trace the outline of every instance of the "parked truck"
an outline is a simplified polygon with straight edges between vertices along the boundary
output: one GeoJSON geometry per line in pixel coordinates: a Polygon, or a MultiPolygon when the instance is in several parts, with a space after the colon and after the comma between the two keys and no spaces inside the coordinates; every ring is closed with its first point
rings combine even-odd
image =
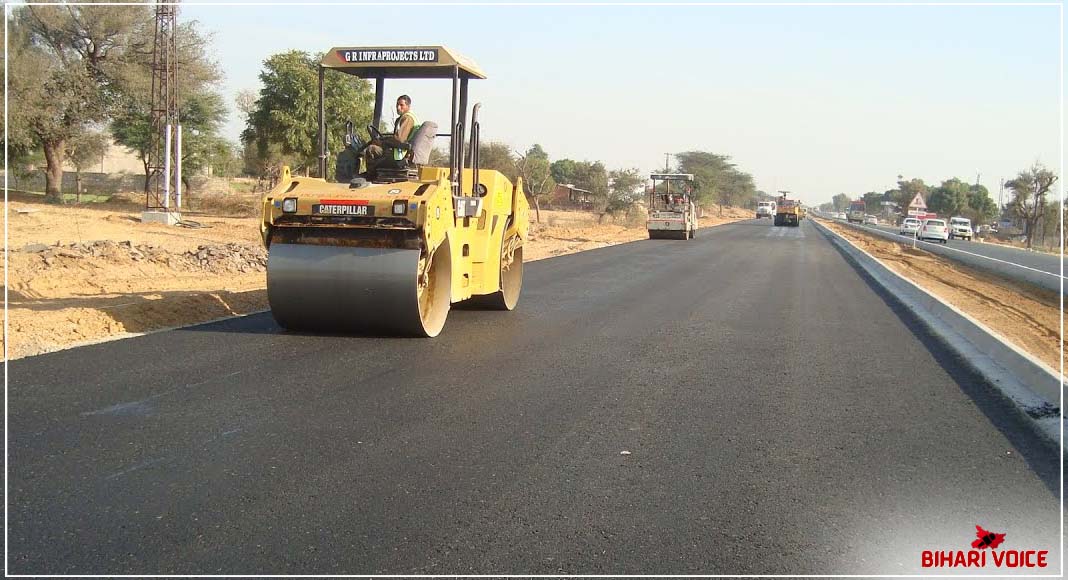
{"type": "Polygon", "coordinates": [[[759,201],[757,205],[756,214],[757,219],[766,217],[770,218],[774,218],[775,212],[775,201],[759,201]]]}
{"type": "Polygon", "coordinates": [[[864,200],[855,200],[850,203],[849,210],[847,216],[848,222],[862,224],[866,216],[866,206],[864,200]]]}

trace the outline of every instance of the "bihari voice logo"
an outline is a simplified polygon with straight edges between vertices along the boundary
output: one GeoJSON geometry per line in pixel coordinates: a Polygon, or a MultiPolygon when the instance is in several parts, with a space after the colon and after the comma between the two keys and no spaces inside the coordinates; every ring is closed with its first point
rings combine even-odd
{"type": "Polygon", "coordinates": [[[954,568],[985,567],[990,563],[999,568],[1046,568],[1048,550],[1034,550],[998,549],[1005,540],[1006,534],[986,530],[977,524],[975,538],[971,543],[972,550],[924,550],[921,555],[921,567],[926,568],[954,568]]]}

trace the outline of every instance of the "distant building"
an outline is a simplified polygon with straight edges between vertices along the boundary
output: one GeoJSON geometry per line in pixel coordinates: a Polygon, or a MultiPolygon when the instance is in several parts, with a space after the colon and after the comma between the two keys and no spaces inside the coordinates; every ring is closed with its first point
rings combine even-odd
{"type": "MultiPolygon", "coordinates": [[[[121,145],[109,144],[108,148],[104,151],[99,160],[83,168],[83,172],[89,173],[112,174],[126,173],[143,175],[145,171],[144,166],[138,154],[121,145]]],[[[65,162],[63,167],[64,171],[74,172],[76,168],[65,162]]]]}
{"type": "Polygon", "coordinates": [[[550,205],[555,208],[570,208],[589,209],[593,208],[592,192],[582,189],[576,187],[572,184],[557,184],[555,189],[549,197],[550,205]]]}

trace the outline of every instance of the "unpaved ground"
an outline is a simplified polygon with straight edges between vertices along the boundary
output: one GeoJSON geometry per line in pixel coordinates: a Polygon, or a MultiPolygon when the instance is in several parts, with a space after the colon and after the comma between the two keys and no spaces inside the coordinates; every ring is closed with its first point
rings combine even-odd
{"type": "Polygon", "coordinates": [[[1059,369],[1061,350],[1059,296],[1054,292],[971,269],[922,250],[866,234],[827,220],[819,221],[885,263],[889,267],[986,325],[1054,369],[1059,369]]]}
{"type": "MultiPolygon", "coordinates": [[[[200,212],[187,212],[183,217],[202,227],[190,228],[141,223],[138,195],[102,204],[67,206],[44,205],[37,197],[12,195],[8,212],[8,260],[6,287],[8,296],[8,357],[15,358],[52,351],[80,343],[266,309],[265,273],[266,253],[260,242],[252,195],[200,200],[200,212]]],[[[646,238],[645,228],[611,222],[599,223],[595,215],[581,212],[542,211],[542,224],[532,224],[532,238],[524,258],[535,260],[646,238]]],[[[708,218],[702,226],[750,217],[747,211],[727,209],[724,218],[708,218]]]]}
{"type": "Polygon", "coordinates": [[[118,334],[140,332],[261,309],[265,301],[263,265],[266,255],[260,245],[255,222],[252,218],[199,215],[194,217],[202,227],[196,229],[141,223],[139,207],[132,203],[99,204],[88,206],[57,206],[38,203],[35,198],[13,198],[8,213],[8,268],[7,272],[9,357],[15,358],[118,334]]]}

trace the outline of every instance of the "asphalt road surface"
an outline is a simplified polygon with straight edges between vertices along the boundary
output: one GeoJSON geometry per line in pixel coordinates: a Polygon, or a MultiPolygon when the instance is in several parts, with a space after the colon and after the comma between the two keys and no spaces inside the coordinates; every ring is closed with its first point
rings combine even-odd
{"type": "MultiPolygon", "coordinates": [[[[1061,267],[1062,257],[1046,253],[1029,251],[1008,246],[957,239],[951,239],[946,243],[923,241],[918,242],[923,248],[948,258],[1013,279],[1029,282],[1056,292],[1062,292],[1062,274],[1061,267]]],[[[899,234],[900,227],[881,225],[877,226],[852,224],[852,226],[881,232],[898,241],[909,241],[908,237],[899,234]]],[[[828,220],[845,224],[845,220],[828,220]]]]}
{"type": "Polygon", "coordinates": [[[8,572],[18,574],[188,574],[745,573],[932,573],[920,567],[922,550],[969,550],[977,524],[1007,536],[1001,548],[1049,550],[1047,574],[1059,571],[1059,454],[889,298],[880,293],[807,221],[799,228],[773,228],[766,219],[702,230],[694,241],[643,241],[528,264],[521,307],[513,313],[453,311],[442,335],[433,340],[303,335],[281,332],[267,314],[13,361],[10,370],[8,572]]]}

